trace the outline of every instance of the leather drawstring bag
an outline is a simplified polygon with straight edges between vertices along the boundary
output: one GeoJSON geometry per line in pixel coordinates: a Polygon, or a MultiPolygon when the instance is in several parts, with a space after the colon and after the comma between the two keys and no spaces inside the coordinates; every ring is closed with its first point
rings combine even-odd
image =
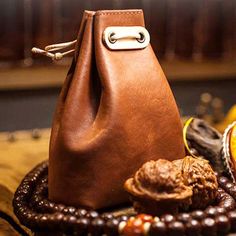
{"type": "Polygon", "coordinates": [[[51,133],[49,161],[49,198],[53,201],[75,206],[81,206],[93,209],[99,209],[127,202],[128,197],[123,189],[123,184],[144,162],[161,158],[172,160],[184,157],[184,150],[181,121],[174,98],[167,81],[149,42],[149,33],[144,27],[144,19],[142,10],[119,10],[117,11],[99,11],[95,12],[85,11],[77,38],[73,60],[58,101],[51,133]]]}

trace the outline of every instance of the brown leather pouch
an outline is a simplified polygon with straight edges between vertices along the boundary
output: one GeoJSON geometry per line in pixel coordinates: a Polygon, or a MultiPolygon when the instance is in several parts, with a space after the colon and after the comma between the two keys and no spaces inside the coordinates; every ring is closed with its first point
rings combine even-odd
{"type": "Polygon", "coordinates": [[[129,177],[145,162],[152,159],[164,158],[171,160],[184,157],[184,148],[182,136],[182,128],[179,115],[175,101],[165,76],[149,43],[145,45],[148,41],[148,34],[145,34],[143,10],[120,10],[118,11],[101,11],[93,12],[85,11],[79,31],[76,48],[73,61],[60,95],[53,123],[50,145],[49,172],[49,198],[54,201],[76,206],[81,206],[98,209],[126,202],[128,198],[123,189],[124,181],[129,177]]]}

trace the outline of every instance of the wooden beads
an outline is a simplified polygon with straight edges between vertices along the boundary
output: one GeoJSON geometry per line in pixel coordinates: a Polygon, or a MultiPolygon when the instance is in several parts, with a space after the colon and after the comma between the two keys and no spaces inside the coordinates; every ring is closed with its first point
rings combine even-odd
{"type": "Polygon", "coordinates": [[[218,182],[220,187],[218,191],[215,205],[207,207],[205,210],[197,210],[186,213],[180,213],[176,215],[167,214],[160,217],[154,217],[143,214],[131,217],[126,215],[115,217],[109,213],[105,213],[99,214],[98,212],[80,208],[76,208],[72,206],[66,206],[62,204],[56,204],[48,199],[47,166],[47,162],[44,162],[32,170],[23,180],[16,192],[13,201],[14,211],[21,223],[36,232],[39,230],[41,231],[66,232],[80,234],[85,234],[100,235],[104,234],[109,235],[119,235],[119,228],[123,235],[141,235],[146,234],[151,236],[156,235],[160,236],[181,235],[189,236],[212,235],[223,235],[232,232],[236,232],[236,207],[235,203],[236,195],[236,184],[231,182],[225,177],[219,177],[218,182]],[[136,234],[133,233],[135,230],[136,234]]]}

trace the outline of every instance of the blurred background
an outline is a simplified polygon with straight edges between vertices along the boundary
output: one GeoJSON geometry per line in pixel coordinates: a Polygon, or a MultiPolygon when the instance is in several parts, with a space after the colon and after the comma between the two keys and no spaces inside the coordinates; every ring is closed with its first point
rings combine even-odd
{"type": "Polygon", "coordinates": [[[206,118],[214,123],[221,122],[226,114],[236,101],[236,0],[113,0],[23,0],[0,0],[0,7],[0,127],[0,131],[31,130],[37,128],[51,127],[51,121],[57,98],[71,61],[70,57],[64,58],[59,62],[53,62],[48,58],[32,54],[30,49],[34,46],[42,48],[50,44],[74,40],[77,35],[83,10],[143,8],[145,15],[146,26],[151,36],[151,43],[171,85],[182,115],[195,115],[206,118]]]}

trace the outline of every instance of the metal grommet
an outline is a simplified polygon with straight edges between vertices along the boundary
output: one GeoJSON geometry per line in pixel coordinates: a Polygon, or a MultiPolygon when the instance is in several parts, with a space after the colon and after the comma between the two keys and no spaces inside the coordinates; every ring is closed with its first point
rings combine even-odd
{"type": "Polygon", "coordinates": [[[140,43],[143,43],[146,39],[144,34],[141,32],[139,32],[140,38],[138,39],[137,37],[137,41],[140,43]]]}
{"type": "Polygon", "coordinates": [[[115,33],[113,32],[111,32],[108,37],[109,42],[113,44],[118,40],[112,38],[113,35],[114,37],[115,33]]]}
{"type": "Polygon", "coordinates": [[[123,50],[142,49],[146,47],[147,47],[150,41],[150,36],[148,32],[144,27],[138,26],[126,26],[128,27],[122,26],[111,26],[104,29],[102,37],[103,42],[108,49],[113,50],[123,50]]]}

